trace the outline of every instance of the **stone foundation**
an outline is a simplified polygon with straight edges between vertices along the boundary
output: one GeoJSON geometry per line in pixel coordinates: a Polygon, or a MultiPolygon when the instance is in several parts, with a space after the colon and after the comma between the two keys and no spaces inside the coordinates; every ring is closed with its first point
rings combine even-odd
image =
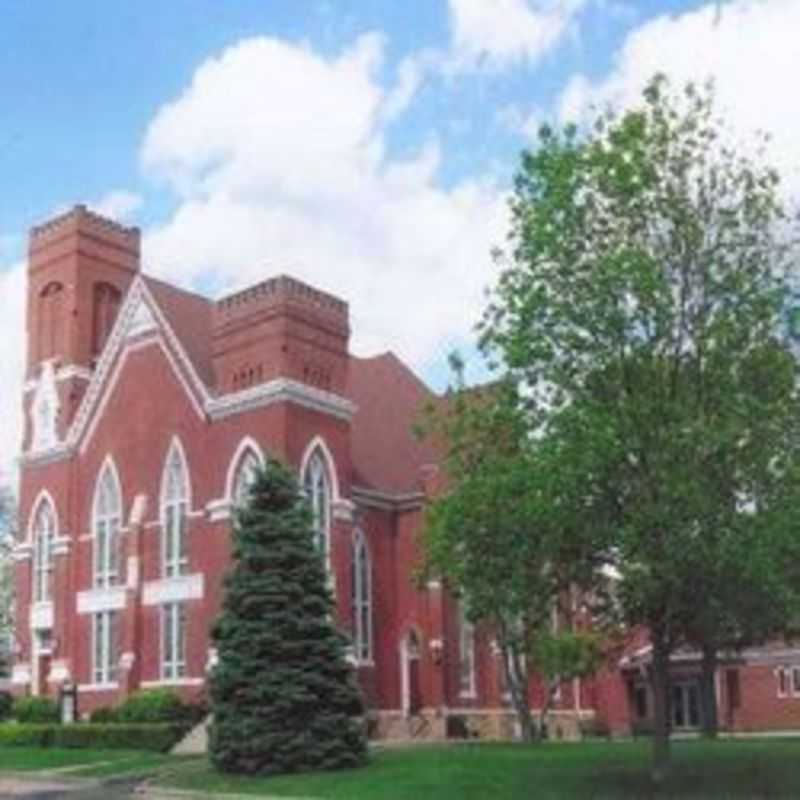
{"type": "MultiPolygon", "coordinates": [[[[516,715],[508,709],[424,709],[417,715],[409,717],[398,711],[376,711],[369,714],[369,734],[372,741],[439,741],[447,739],[464,739],[494,741],[512,741],[519,738],[516,715]]],[[[548,722],[550,739],[562,741],[578,741],[583,738],[586,727],[590,726],[595,716],[593,711],[557,711],[550,712],[548,722]]],[[[539,713],[534,710],[534,723],[539,713]]]]}

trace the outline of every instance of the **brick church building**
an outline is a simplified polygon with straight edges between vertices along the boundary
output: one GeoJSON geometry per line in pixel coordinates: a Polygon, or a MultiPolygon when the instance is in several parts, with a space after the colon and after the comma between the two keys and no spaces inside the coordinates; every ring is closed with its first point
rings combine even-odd
{"type": "MultiPolygon", "coordinates": [[[[453,718],[487,738],[513,736],[513,715],[504,689],[501,658],[489,632],[466,623],[458,603],[436,581],[420,587],[411,581],[425,504],[438,482],[435,452],[412,436],[411,427],[430,390],[392,353],[362,359],[348,352],[350,326],[347,302],[287,276],[273,277],[215,302],[141,274],[140,233],[79,207],[31,230],[27,317],[28,349],[20,487],[21,538],[16,547],[17,632],[12,682],[19,693],[57,695],[63,684],[77,685],[79,713],[114,704],[136,689],[167,686],[189,697],[201,695],[215,657],[208,630],[220,606],[222,579],[229,561],[231,510],[242,496],[252,469],[270,454],[294,467],[313,505],[319,542],[329,565],[340,627],[352,638],[352,656],[378,736],[442,737],[454,731],[453,718]]],[[[785,647],[740,654],[722,665],[717,679],[721,719],[730,728],[800,728],[800,652],[785,647]]],[[[587,726],[621,734],[647,722],[652,704],[646,684],[647,643],[638,642],[615,668],[562,686],[555,701],[554,731],[570,738],[587,726]]],[[[675,660],[674,727],[690,729],[698,725],[697,662],[688,654],[675,660]]],[[[532,707],[541,705],[541,686],[530,686],[532,707]]]]}

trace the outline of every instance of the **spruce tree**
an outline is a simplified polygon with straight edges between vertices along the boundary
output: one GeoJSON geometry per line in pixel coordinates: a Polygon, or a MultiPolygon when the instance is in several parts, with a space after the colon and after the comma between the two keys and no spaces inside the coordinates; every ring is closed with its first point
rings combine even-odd
{"type": "Polygon", "coordinates": [[[362,719],[364,706],[345,652],[347,641],[334,625],[334,606],[322,557],[314,543],[312,517],[294,476],[280,463],[271,460],[255,477],[246,502],[234,513],[232,569],[225,579],[222,610],[211,632],[219,656],[210,680],[212,720],[209,730],[209,753],[215,767],[225,772],[264,775],[279,773],[355,767],[366,761],[366,742],[362,719]]]}

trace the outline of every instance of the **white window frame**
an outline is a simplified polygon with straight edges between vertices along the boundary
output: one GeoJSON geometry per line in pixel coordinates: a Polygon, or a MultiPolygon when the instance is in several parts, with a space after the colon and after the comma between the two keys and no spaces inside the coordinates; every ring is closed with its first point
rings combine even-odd
{"type": "Polygon", "coordinates": [[[92,631],[92,684],[97,685],[104,685],[114,683],[116,678],[116,652],[118,647],[117,636],[117,612],[110,610],[96,612],[91,615],[92,631]]]}
{"type": "Polygon", "coordinates": [[[189,471],[184,451],[178,439],[174,439],[169,449],[165,463],[162,478],[161,501],[161,552],[162,574],[165,578],[176,577],[189,573],[188,544],[188,517],[191,497],[189,471]]]}
{"type": "Polygon", "coordinates": [[[313,517],[314,535],[315,545],[323,555],[326,568],[330,568],[330,536],[332,513],[332,485],[330,473],[330,467],[321,449],[317,446],[311,454],[305,466],[302,483],[306,498],[310,505],[313,517]]]}
{"type": "Polygon", "coordinates": [[[792,696],[796,697],[800,697],[800,665],[794,665],[788,668],[789,674],[789,686],[792,696]]]}
{"type": "Polygon", "coordinates": [[[371,663],[373,659],[373,622],[372,599],[372,566],[368,543],[362,530],[358,529],[353,537],[352,581],[353,643],[356,661],[360,663],[371,663]]]}
{"type": "Polygon", "coordinates": [[[180,602],[162,604],[161,609],[161,627],[160,631],[161,651],[161,681],[180,681],[186,677],[186,648],[187,604],[180,602]]]}
{"type": "Polygon", "coordinates": [[[476,671],[475,627],[467,618],[465,605],[463,601],[458,603],[459,613],[459,696],[466,699],[473,699],[477,696],[476,671]]]}
{"type": "Polygon", "coordinates": [[[95,489],[92,516],[93,544],[93,587],[98,588],[108,588],[117,584],[119,579],[120,548],[120,531],[122,523],[122,503],[121,490],[117,471],[112,461],[107,459],[99,475],[95,489]]]}
{"type": "Polygon", "coordinates": [[[792,693],[792,672],[789,667],[782,665],[776,668],[775,672],[777,683],[777,698],[788,698],[792,693]]]}
{"type": "Polygon", "coordinates": [[[43,603],[52,602],[53,596],[54,564],[54,543],[57,536],[57,519],[54,505],[48,494],[36,502],[32,523],[31,537],[33,545],[32,596],[34,603],[43,603]]]}

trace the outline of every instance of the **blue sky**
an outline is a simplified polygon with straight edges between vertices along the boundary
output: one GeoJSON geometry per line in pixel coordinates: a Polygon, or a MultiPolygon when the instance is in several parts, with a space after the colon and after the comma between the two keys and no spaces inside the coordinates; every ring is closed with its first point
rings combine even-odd
{"type": "Polygon", "coordinates": [[[483,304],[483,289],[496,275],[488,251],[505,237],[507,195],[519,154],[541,121],[585,121],[593,104],[629,105],[656,69],[678,79],[715,77],[721,103],[739,130],[762,126],[776,133],[774,158],[787,175],[787,192],[800,187],[796,171],[800,114],[788,101],[800,26],[800,0],[354,0],[125,0],[5,4],[0,29],[0,343],[0,452],[16,450],[24,340],[24,245],[28,227],[80,201],[143,228],[146,270],[211,295],[285,271],[350,299],[356,352],[366,354],[393,348],[433,384],[442,386],[445,356],[454,346],[470,352],[471,331],[483,304]]]}

